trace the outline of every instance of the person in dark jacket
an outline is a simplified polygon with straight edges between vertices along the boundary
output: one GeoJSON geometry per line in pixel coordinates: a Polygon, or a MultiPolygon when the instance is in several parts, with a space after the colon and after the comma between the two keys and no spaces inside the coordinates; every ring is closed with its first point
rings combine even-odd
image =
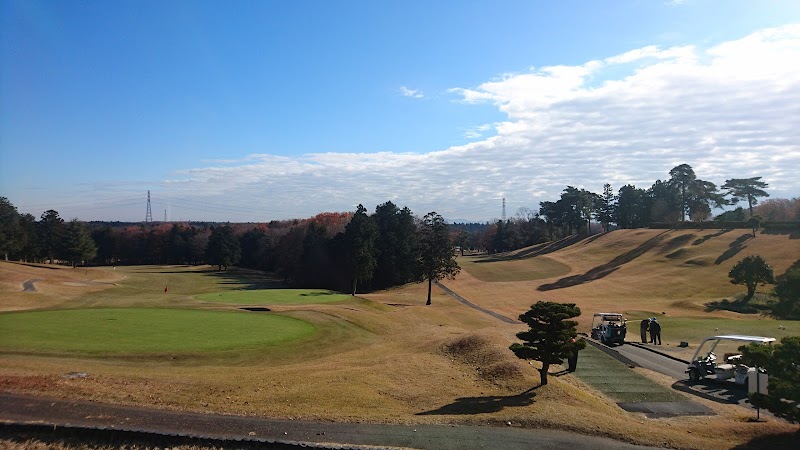
{"type": "MultiPolygon", "coordinates": [[[[575,372],[577,365],[578,355],[578,351],[577,347],[576,347],[568,359],[568,371],[571,372],[575,372]]],[[[572,338],[570,342],[574,344],[576,342],[574,338],[572,338]]]]}
{"type": "Polygon", "coordinates": [[[651,339],[651,343],[658,345],[661,345],[661,326],[654,317],[651,322],[649,327],[651,339]]]}
{"type": "Polygon", "coordinates": [[[648,341],[647,334],[649,329],[650,321],[652,319],[646,318],[641,321],[640,325],[640,329],[641,339],[642,343],[647,343],[648,341]]]}

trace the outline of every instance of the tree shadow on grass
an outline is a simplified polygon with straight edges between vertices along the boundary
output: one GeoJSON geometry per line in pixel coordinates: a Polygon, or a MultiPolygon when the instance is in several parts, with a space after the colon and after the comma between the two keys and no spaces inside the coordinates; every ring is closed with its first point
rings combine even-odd
{"type": "Polygon", "coordinates": [[[533,246],[525,250],[511,254],[507,254],[493,255],[474,262],[476,263],[485,263],[526,259],[555,252],[562,249],[577,243],[584,239],[585,235],[572,235],[559,240],[533,246]]]}
{"type": "Polygon", "coordinates": [[[718,265],[727,260],[731,258],[737,254],[747,246],[743,245],[749,240],[753,238],[753,235],[750,233],[745,233],[732,242],[729,246],[730,248],[717,258],[714,264],[718,265]]]}
{"type": "Polygon", "coordinates": [[[733,447],[732,450],[737,450],[760,449],[768,450],[784,448],[785,449],[796,448],[798,442],[800,442],[800,431],[796,431],[794,432],[788,432],[758,436],[743,444],[733,447]]]}
{"type": "Polygon", "coordinates": [[[522,393],[510,396],[487,396],[458,398],[452,403],[433,410],[417,413],[415,415],[466,415],[498,412],[507,407],[517,407],[528,406],[534,403],[534,398],[536,394],[532,391],[539,387],[537,386],[522,393]]]}
{"type": "Polygon", "coordinates": [[[615,271],[621,266],[634,260],[653,248],[661,242],[669,231],[664,231],[646,241],[634,249],[624,253],[618,256],[609,262],[596,267],[583,274],[564,277],[553,283],[545,284],[539,286],[538,291],[546,291],[560,289],[575,286],[596,280],[607,276],[615,271]]]}
{"type": "Polygon", "coordinates": [[[699,245],[713,238],[717,237],[734,230],[730,229],[727,229],[729,230],[721,230],[718,232],[713,234],[709,234],[702,237],[694,241],[692,245],[699,245]]]}

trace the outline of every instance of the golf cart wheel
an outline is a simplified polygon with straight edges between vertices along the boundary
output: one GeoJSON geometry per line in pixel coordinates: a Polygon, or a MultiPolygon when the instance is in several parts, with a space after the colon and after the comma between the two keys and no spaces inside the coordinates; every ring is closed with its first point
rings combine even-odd
{"type": "Polygon", "coordinates": [[[700,374],[698,369],[696,368],[691,368],[689,371],[689,381],[693,383],[695,383],[699,382],[700,378],[700,374]]]}

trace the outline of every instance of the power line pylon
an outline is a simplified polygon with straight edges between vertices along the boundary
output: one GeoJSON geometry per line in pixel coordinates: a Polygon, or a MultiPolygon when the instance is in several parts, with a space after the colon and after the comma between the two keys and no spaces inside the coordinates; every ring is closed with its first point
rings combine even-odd
{"type": "Polygon", "coordinates": [[[502,221],[505,222],[506,220],[506,199],[504,198],[502,198],[502,221]]]}
{"type": "Polygon", "coordinates": [[[147,207],[146,214],[145,223],[151,223],[153,220],[152,216],[151,201],[150,196],[150,192],[148,189],[147,194],[147,207]]]}

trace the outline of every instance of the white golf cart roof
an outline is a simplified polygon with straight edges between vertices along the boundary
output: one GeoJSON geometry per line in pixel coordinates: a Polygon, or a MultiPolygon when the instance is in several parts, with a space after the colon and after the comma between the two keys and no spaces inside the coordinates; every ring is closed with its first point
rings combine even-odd
{"type": "Polygon", "coordinates": [[[730,340],[748,342],[772,343],[777,339],[770,337],[751,336],[743,335],[721,335],[717,336],[713,336],[705,338],[704,341],[717,340],[730,340]]]}
{"type": "MultiPolygon", "coordinates": [[[[770,344],[777,339],[770,337],[751,336],[743,335],[719,335],[705,338],[698,346],[691,359],[691,361],[695,361],[706,343],[711,341],[712,343],[708,352],[713,352],[721,341],[728,340],[732,341],[756,343],[770,344]]],[[[695,363],[690,363],[690,368],[691,366],[695,363]]]]}
{"type": "Polygon", "coordinates": [[[621,317],[624,315],[620,313],[596,313],[595,312],[594,317],[603,316],[616,316],[621,317]]]}

